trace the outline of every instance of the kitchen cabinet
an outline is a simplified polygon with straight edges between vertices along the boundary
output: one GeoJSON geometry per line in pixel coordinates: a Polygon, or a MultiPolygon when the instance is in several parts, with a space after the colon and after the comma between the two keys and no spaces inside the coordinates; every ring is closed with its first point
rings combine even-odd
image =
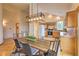
{"type": "Polygon", "coordinates": [[[60,40],[61,38],[61,43],[62,55],[67,56],[75,56],[76,55],[75,52],[75,38],[65,37],[61,37],[60,40]]]}
{"type": "Polygon", "coordinates": [[[69,11],[69,12],[67,12],[67,14],[66,14],[66,29],[67,29],[67,34],[70,34],[70,35],[67,35],[67,37],[61,37],[61,49],[62,49],[63,55],[71,55],[74,56],[77,55],[77,53],[78,51],[77,51],[77,27],[78,27],[78,23],[77,22],[78,22],[78,20],[77,17],[79,17],[77,16],[78,13],[77,10],[74,10],[74,11],[69,11]],[[74,36],[71,36],[71,32],[72,34],[76,34],[74,36]],[[68,30],[69,27],[71,30],[68,30]],[[72,30],[72,29],[75,29],[75,30],[72,30]],[[73,28],[71,29],[71,28],[73,28]]]}
{"type": "Polygon", "coordinates": [[[66,23],[67,27],[77,27],[77,11],[76,10],[74,11],[67,12],[66,23]]]}

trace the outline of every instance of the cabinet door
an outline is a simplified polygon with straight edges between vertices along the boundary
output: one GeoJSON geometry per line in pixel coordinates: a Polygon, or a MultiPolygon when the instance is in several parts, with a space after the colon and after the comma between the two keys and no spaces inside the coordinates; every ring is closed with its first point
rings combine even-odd
{"type": "Polygon", "coordinates": [[[75,56],[76,55],[75,52],[75,38],[62,37],[61,39],[61,43],[62,55],[69,56],[75,56]]]}
{"type": "Polygon", "coordinates": [[[77,11],[71,11],[67,13],[67,19],[66,17],[67,20],[67,24],[66,22],[67,27],[77,27],[77,11]]]}

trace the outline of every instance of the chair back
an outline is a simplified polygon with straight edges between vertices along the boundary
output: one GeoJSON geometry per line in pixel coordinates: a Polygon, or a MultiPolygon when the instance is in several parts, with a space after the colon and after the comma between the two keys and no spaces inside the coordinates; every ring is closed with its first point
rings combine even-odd
{"type": "Polygon", "coordinates": [[[50,42],[50,47],[52,47],[48,49],[48,55],[51,56],[57,56],[58,50],[60,44],[60,40],[58,39],[57,38],[54,42],[50,42]]]}
{"type": "Polygon", "coordinates": [[[21,44],[23,49],[24,49],[25,52],[24,53],[29,56],[32,56],[31,48],[29,44],[27,44],[20,42],[20,44],[21,44]]]}
{"type": "Polygon", "coordinates": [[[53,46],[53,50],[56,54],[57,56],[59,46],[60,44],[60,40],[58,39],[56,39],[53,46]]]}
{"type": "Polygon", "coordinates": [[[17,39],[13,39],[15,43],[16,48],[21,48],[18,40],[17,39]]]}

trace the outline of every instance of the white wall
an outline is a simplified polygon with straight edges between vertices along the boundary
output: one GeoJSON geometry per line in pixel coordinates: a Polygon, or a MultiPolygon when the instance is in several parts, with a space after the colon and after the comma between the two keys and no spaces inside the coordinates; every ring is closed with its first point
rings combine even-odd
{"type": "Polygon", "coordinates": [[[29,24],[29,35],[33,35],[34,37],[34,24],[35,23],[31,22],[29,24]]]}
{"type": "Polygon", "coordinates": [[[3,10],[3,20],[6,20],[7,22],[6,26],[4,28],[4,38],[9,38],[13,37],[13,33],[15,33],[16,32],[15,25],[17,22],[17,13],[15,13],[11,11],[7,10],[3,10]]]}
{"type": "Polygon", "coordinates": [[[37,38],[39,38],[39,22],[34,22],[34,36],[37,38]]]}
{"type": "MultiPolygon", "coordinates": [[[[28,24],[26,22],[25,16],[29,14],[28,13],[24,11],[22,11],[18,9],[15,8],[15,6],[11,6],[11,5],[4,4],[3,7],[4,8],[3,11],[3,20],[4,18],[7,22],[7,24],[4,28],[4,38],[12,38],[13,37],[13,33],[17,32],[16,31],[16,26],[15,28],[17,22],[18,24],[19,22],[19,30],[20,34],[22,32],[28,32],[28,24]]],[[[26,10],[28,10],[27,8],[26,10]]]]}
{"type": "Polygon", "coordinates": [[[26,17],[28,14],[25,12],[21,11],[20,14],[19,19],[20,17],[19,21],[20,19],[19,24],[20,22],[20,33],[25,33],[27,35],[29,31],[29,23],[25,21],[27,20],[26,17]]]}
{"type": "Polygon", "coordinates": [[[2,14],[2,4],[0,4],[0,44],[4,43],[3,42],[3,25],[2,14]]]}
{"type": "Polygon", "coordinates": [[[29,35],[32,35],[36,37],[37,39],[39,36],[39,23],[37,22],[30,22],[29,25],[29,35]]]}

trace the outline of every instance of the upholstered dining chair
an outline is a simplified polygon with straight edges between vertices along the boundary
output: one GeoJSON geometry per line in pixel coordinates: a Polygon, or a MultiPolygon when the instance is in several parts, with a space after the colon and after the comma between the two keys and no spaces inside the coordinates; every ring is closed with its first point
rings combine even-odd
{"type": "Polygon", "coordinates": [[[19,56],[20,54],[21,47],[19,42],[18,39],[13,39],[15,44],[15,48],[16,47],[14,52],[11,53],[14,54],[18,53],[19,56]]]}
{"type": "Polygon", "coordinates": [[[28,43],[24,43],[20,42],[21,47],[22,45],[23,51],[20,53],[24,53],[26,57],[27,56],[40,56],[35,53],[38,53],[38,51],[34,51],[33,54],[31,49],[33,48],[31,47],[30,46],[28,43]]]}
{"type": "Polygon", "coordinates": [[[15,44],[16,48],[15,52],[13,52],[14,56],[40,56],[35,53],[39,52],[37,51],[32,52],[30,45],[27,43],[23,43],[18,41],[18,39],[14,39],[15,44]]]}

